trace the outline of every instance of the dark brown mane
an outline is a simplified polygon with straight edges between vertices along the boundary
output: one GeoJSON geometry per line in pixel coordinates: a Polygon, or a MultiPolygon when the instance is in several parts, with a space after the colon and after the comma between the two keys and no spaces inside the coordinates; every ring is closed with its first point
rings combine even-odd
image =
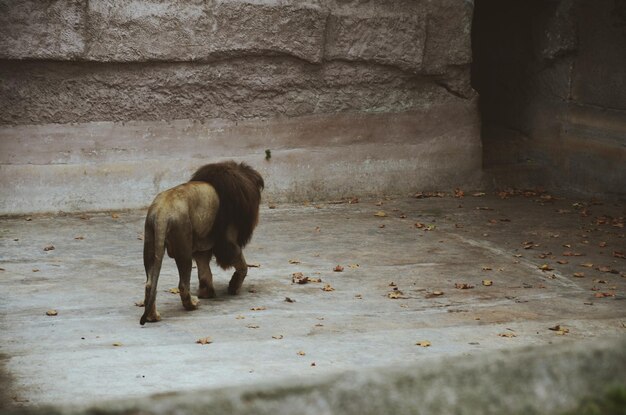
{"type": "Polygon", "coordinates": [[[200,181],[208,183],[215,189],[220,201],[220,205],[211,235],[215,241],[214,253],[218,262],[222,266],[230,266],[228,258],[220,258],[222,252],[229,252],[228,247],[223,246],[226,242],[225,233],[229,225],[233,225],[237,231],[237,243],[242,248],[250,241],[253,232],[258,222],[259,207],[261,198],[261,191],[264,187],[264,181],[260,174],[247,164],[230,161],[208,164],[201,167],[192,175],[190,181],[200,181]]]}

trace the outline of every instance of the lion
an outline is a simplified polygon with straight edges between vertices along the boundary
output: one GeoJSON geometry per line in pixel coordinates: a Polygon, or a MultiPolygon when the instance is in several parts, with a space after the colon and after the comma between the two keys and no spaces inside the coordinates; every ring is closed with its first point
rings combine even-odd
{"type": "Polygon", "coordinates": [[[186,310],[197,309],[198,299],[190,294],[190,283],[192,267],[192,259],[196,261],[199,281],[198,297],[203,298],[215,298],[210,261],[214,255],[217,263],[222,269],[235,268],[228,287],[228,294],[237,295],[249,270],[242,251],[251,238],[258,221],[261,192],[264,188],[264,181],[260,174],[247,164],[226,161],[202,166],[192,176],[190,181],[159,193],[149,208],[145,223],[144,250],[143,256],[146,275],[144,311],[139,323],[160,321],[161,317],[156,308],[157,284],[165,252],[175,260],[179,274],[179,288],[181,301],[186,310]]]}

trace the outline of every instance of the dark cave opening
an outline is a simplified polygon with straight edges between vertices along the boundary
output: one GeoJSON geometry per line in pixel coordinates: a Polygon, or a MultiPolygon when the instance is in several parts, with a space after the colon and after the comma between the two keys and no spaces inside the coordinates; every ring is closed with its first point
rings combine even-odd
{"type": "Polygon", "coordinates": [[[499,166],[524,164],[528,158],[528,144],[532,119],[532,104],[541,88],[535,75],[545,63],[538,54],[541,28],[545,25],[545,16],[553,15],[559,1],[533,0],[476,0],[475,5],[472,30],[472,45],[473,61],[471,71],[472,86],[479,94],[479,109],[481,116],[481,135],[483,147],[483,166],[487,169],[499,166]]]}

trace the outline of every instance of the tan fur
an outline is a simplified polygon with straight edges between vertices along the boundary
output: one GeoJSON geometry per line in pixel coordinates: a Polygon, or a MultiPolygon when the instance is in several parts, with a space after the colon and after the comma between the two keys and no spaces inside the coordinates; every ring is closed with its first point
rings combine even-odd
{"type": "MultiPolygon", "coordinates": [[[[175,259],[179,273],[179,282],[180,298],[186,310],[194,310],[199,300],[190,294],[190,282],[192,267],[192,258],[197,261],[199,284],[198,296],[202,298],[215,297],[210,266],[215,235],[211,232],[214,227],[220,204],[220,199],[214,187],[204,182],[192,181],[162,192],[155,199],[148,211],[145,224],[144,263],[147,279],[145,289],[145,311],[140,321],[142,325],[147,321],[152,323],[161,319],[155,305],[158,279],[165,250],[170,257],[175,259]]],[[[247,271],[247,265],[240,247],[237,243],[237,231],[232,225],[228,225],[222,239],[232,244],[234,253],[231,265],[235,267],[235,271],[230,282],[228,292],[233,295],[239,292],[247,271]]]]}

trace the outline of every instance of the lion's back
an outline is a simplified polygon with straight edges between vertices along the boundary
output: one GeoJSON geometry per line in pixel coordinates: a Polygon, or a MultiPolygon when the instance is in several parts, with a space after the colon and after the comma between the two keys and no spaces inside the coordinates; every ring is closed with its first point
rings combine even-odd
{"type": "Polygon", "coordinates": [[[194,233],[200,236],[205,236],[210,232],[216,217],[219,207],[219,199],[215,190],[211,185],[203,182],[187,182],[162,192],[157,195],[154,200],[148,211],[147,220],[157,221],[158,218],[165,219],[171,224],[183,225],[188,221],[194,233]]]}

